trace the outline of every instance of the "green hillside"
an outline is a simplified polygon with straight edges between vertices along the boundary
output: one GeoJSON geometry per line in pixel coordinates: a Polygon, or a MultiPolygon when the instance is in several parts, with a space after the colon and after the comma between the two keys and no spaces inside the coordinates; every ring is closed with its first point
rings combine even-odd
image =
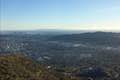
{"type": "Polygon", "coordinates": [[[1,56],[0,57],[0,80],[58,80],[58,78],[57,78],[51,74],[40,65],[32,62],[29,58],[28,60],[27,58],[20,55],[9,55],[5,56],[3,55],[1,56]]]}

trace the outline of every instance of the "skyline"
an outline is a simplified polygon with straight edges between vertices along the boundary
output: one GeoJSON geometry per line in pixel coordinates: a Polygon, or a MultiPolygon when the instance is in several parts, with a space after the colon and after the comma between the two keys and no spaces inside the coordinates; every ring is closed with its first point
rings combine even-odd
{"type": "Polygon", "coordinates": [[[120,0],[0,0],[1,1],[1,5],[0,9],[1,11],[1,15],[0,17],[1,21],[0,30],[28,30],[47,29],[54,29],[73,30],[91,30],[110,31],[120,31],[120,0]]]}

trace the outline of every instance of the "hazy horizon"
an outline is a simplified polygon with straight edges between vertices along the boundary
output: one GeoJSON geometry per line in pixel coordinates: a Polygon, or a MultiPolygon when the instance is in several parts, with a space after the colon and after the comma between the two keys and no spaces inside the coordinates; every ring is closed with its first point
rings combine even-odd
{"type": "Polygon", "coordinates": [[[120,0],[0,0],[1,2],[1,8],[0,6],[1,13],[0,17],[1,21],[0,30],[3,31],[10,31],[29,30],[39,30],[46,29],[65,30],[77,30],[104,31],[115,31],[120,32],[120,0]]]}

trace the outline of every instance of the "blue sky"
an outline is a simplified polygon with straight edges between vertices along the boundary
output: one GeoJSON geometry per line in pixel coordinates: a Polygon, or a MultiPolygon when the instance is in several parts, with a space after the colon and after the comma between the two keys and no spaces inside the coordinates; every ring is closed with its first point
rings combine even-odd
{"type": "Polygon", "coordinates": [[[0,0],[1,6],[0,5],[1,15],[0,17],[1,19],[0,23],[1,21],[0,29],[3,30],[27,30],[46,29],[56,29],[79,30],[77,29],[84,30],[120,30],[120,0],[0,0]]]}

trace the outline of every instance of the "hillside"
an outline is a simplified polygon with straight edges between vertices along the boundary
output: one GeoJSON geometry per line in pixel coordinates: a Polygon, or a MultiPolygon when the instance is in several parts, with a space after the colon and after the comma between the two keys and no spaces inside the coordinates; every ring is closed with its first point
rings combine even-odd
{"type": "Polygon", "coordinates": [[[90,33],[75,34],[67,35],[62,35],[53,37],[48,40],[57,41],[72,42],[83,43],[84,44],[85,43],[95,45],[100,45],[113,46],[117,46],[117,48],[120,44],[120,33],[105,32],[92,32],[94,33],[90,32],[92,33],[88,32],[90,33]]]}
{"type": "Polygon", "coordinates": [[[0,56],[0,80],[58,80],[56,77],[51,74],[41,66],[38,64],[34,63],[29,59],[20,55],[9,55],[3,56],[4,55],[0,56]]]}

